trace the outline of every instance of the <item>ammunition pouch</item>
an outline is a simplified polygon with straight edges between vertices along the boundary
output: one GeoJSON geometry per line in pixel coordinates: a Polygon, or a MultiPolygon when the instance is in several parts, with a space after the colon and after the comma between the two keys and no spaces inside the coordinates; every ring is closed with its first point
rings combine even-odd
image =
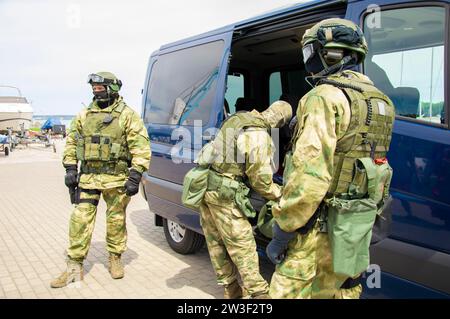
{"type": "Polygon", "coordinates": [[[126,157],[127,152],[126,147],[116,141],[113,141],[111,137],[106,135],[97,134],[83,138],[79,138],[77,141],[76,155],[78,160],[95,161],[113,161],[122,158],[126,157]]]}
{"type": "Polygon", "coordinates": [[[129,167],[128,161],[124,160],[119,160],[117,161],[106,162],[104,161],[82,161],[80,168],[82,174],[105,174],[118,175],[123,174],[128,175],[129,173],[128,167],[129,167]]]}
{"type": "Polygon", "coordinates": [[[251,189],[244,184],[246,183],[241,182],[236,192],[235,201],[236,204],[241,210],[248,218],[253,218],[256,216],[256,212],[252,205],[249,196],[250,190],[251,189]]]}
{"type": "Polygon", "coordinates": [[[77,159],[81,161],[81,172],[85,174],[109,174],[113,175],[128,174],[128,169],[131,157],[125,146],[120,143],[114,142],[110,136],[97,134],[83,138],[78,138],[76,151],[77,159]]]}
{"type": "Polygon", "coordinates": [[[243,178],[238,176],[231,178],[221,174],[211,169],[208,176],[208,182],[207,191],[215,191],[219,193],[219,196],[224,202],[233,201],[236,205],[248,218],[252,218],[256,216],[256,212],[251,203],[249,198],[250,188],[243,182],[243,178]]]}

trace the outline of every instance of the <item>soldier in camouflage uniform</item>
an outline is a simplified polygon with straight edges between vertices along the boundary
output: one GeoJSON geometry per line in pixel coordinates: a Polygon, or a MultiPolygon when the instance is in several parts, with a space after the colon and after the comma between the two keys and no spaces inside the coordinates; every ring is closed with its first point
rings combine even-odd
{"type": "Polygon", "coordinates": [[[137,193],[142,173],[149,168],[151,154],[148,134],[139,115],[126,105],[119,93],[121,82],[110,72],[99,72],[90,75],[88,83],[92,85],[94,97],[93,101],[87,108],[82,110],[71,123],[71,127],[67,137],[63,158],[63,164],[66,170],[65,185],[72,189],[77,188],[76,204],[70,219],[69,232],[69,240],[67,269],[57,278],[51,282],[51,287],[56,288],[63,287],[72,282],[83,279],[82,263],[88,252],[92,236],[99,199],[102,194],[107,206],[106,216],[107,230],[106,241],[109,254],[109,270],[112,278],[117,279],[124,277],[124,270],[121,261],[121,255],[126,249],[127,234],[126,227],[126,208],[132,196],[137,193]],[[78,174],[78,163],[80,170],[78,174]]]}
{"type": "Polygon", "coordinates": [[[268,284],[260,274],[259,269],[258,257],[252,227],[246,217],[255,217],[249,204],[248,195],[249,190],[244,182],[268,200],[277,200],[281,194],[280,186],[273,182],[272,156],[274,152],[272,139],[269,134],[271,128],[278,128],[284,126],[292,116],[291,106],[287,102],[278,101],[273,104],[265,111],[261,113],[255,110],[248,112],[239,112],[226,119],[214,141],[214,148],[218,154],[211,166],[208,178],[208,186],[203,203],[200,208],[201,221],[213,267],[216,273],[218,284],[225,287],[225,298],[235,299],[243,296],[243,290],[238,281],[238,271],[241,277],[246,292],[252,298],[268,298],[268,284]]]}
{"type": "Polygon", "coordinates": [[[326,200],[339,198],[347,193],[354,174],[353,170],[356,159],[370,157],[374,160],[383,159],[389,148],[394,117],[394,109],[391,101],[375,87],[368,77],[356,71],[357,65],[363,61],[368,51],[367,44],[359,27],[350,21],[341,19],[326,19],[305,32],[302,41],[305,66],[315,87],[300,100],[297,112],[297,122],[293,136],[291,153],[285,158],[284,186],[279,204],[271,208],[274,217],[273,238],[267,248],[267,255],[277,266],[271,282],[270,291],[271,298],[359,298],[362,289],[357,276],[349,277],[334,271],[330,240],[325,225],[329,210],[326,200]]]}

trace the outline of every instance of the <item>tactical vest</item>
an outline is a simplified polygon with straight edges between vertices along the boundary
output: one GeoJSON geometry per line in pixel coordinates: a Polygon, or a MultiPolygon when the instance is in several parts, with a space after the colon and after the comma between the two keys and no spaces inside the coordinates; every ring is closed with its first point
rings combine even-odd
{"type": "Polygon", "coordinates": [[[81,125],[81,136],[77,135],[77,148],[76,150],[77,158],[81,163],[81,172],[87,174],[111,174],[115,175],[128,173],[128,163],[131,158],[127,145],[125,133],[119,124],[119,120],[121,113],[126,106],[124,102],[119,100],[116,106],[112,108],[109,112],[101,109],[93,109],[91,104],[81,125]]]}
{"type": "Polygon", "coordinates": [[[389,98],[374,86],[357,78],[349,78],[344,74],[339,74],[330,76],[320,81],[317,85],[326,84],[333,85],[343,91],[350,103],[351,115],[349,126],[343,137],[338,140],[334,156],[334,160],[333,177],[328,192],[327,197],[338,196],[342,194],[347,193],[354,176],[354,167],[355,163],[358,158],[370,157],[374,159],[384,158],[389,150],[391,139],[393,122],[395,118],[395,113],[394,106],[389,98]]]}
{"type": "Polygon", "coordinates": [[[242,154],[238,154],[237,141],[239,134],[243,132],[246,129],[252,127],[259,128],[263,128],[269,131],[271,127],[261,115],[248,112],[238,112],[227,119],[223,122],[220,131],[214,141],[215,146],[217,147],[216,151],[220,154],[212,165],[212,169],[220,173],[227,173],[236,176],[244,176],[245,168],[245,158],[242,157],[242,154]]]}

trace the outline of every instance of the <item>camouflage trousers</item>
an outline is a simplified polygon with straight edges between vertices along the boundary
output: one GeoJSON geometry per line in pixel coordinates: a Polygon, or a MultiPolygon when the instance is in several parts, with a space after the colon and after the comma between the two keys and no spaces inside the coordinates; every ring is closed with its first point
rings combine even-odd
{"type": "Polygon", "coordinates": [[[324,299],[359,299],[362,289],[361,285],[348,289],[341,289],[342,285],[349,277],[334,273],[332,263],[332,257],[328,234],[319,232],[319,225],[317,222],[313,229],[305,235],[298,234],[289,244],[285,259],[281,264],[277,265],[275,272],[272,278],[269,293],[272,298],[307,299],[313,298],[324,299]]]}
{"type": "Polygon", "coordinates": [[[121,254],[126,250],[127,235],[126,226],[126,208],[132,198],[126,195],[124,186],[116,188],[101,190],[82,190],[80,193],[80,203],[75,206],[70,219],[69,234],[69,247],[67,251],[69,257],[74,260],[83,260],[86,256],[88,252],[95,224],[95,219],[97,211],[97,207],[101,194],[107,204],[106,217],[107,228],[106,235],[107,250],[112,253],[121,254]]]}
{"type": "MultiPolygon", "coordinates": [[[[224,206],[205,201],[200,208],[201,224],[205,236],[208,249],[212,264],[217,276],[217,281],[219,285],[227,285],[237,280],[238,273],[240,274],[244,288],[249,295],[256,295],[264,293],[268,293],[269,288],[267,283],[261,275],[259,271],[259,260],[252,228],[246,216],[236,207],[234,203],[228,203],[224,206]]],[[[209,195],[207,191],[205,198],[209,195]]]]}

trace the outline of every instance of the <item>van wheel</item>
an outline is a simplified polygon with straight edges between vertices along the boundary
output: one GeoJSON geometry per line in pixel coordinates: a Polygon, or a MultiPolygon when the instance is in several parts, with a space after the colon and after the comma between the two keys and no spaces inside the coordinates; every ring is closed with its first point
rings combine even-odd
{"type": "Polygon", "coordinates": [[[203,236],[175,222],[168,220],[165,217],[163,220],[163,227],[165,236],[168,243],[171,248],[178,253],[183,254],[192,254],[200,250],[203,246],[205,241],[203,236]]]}

